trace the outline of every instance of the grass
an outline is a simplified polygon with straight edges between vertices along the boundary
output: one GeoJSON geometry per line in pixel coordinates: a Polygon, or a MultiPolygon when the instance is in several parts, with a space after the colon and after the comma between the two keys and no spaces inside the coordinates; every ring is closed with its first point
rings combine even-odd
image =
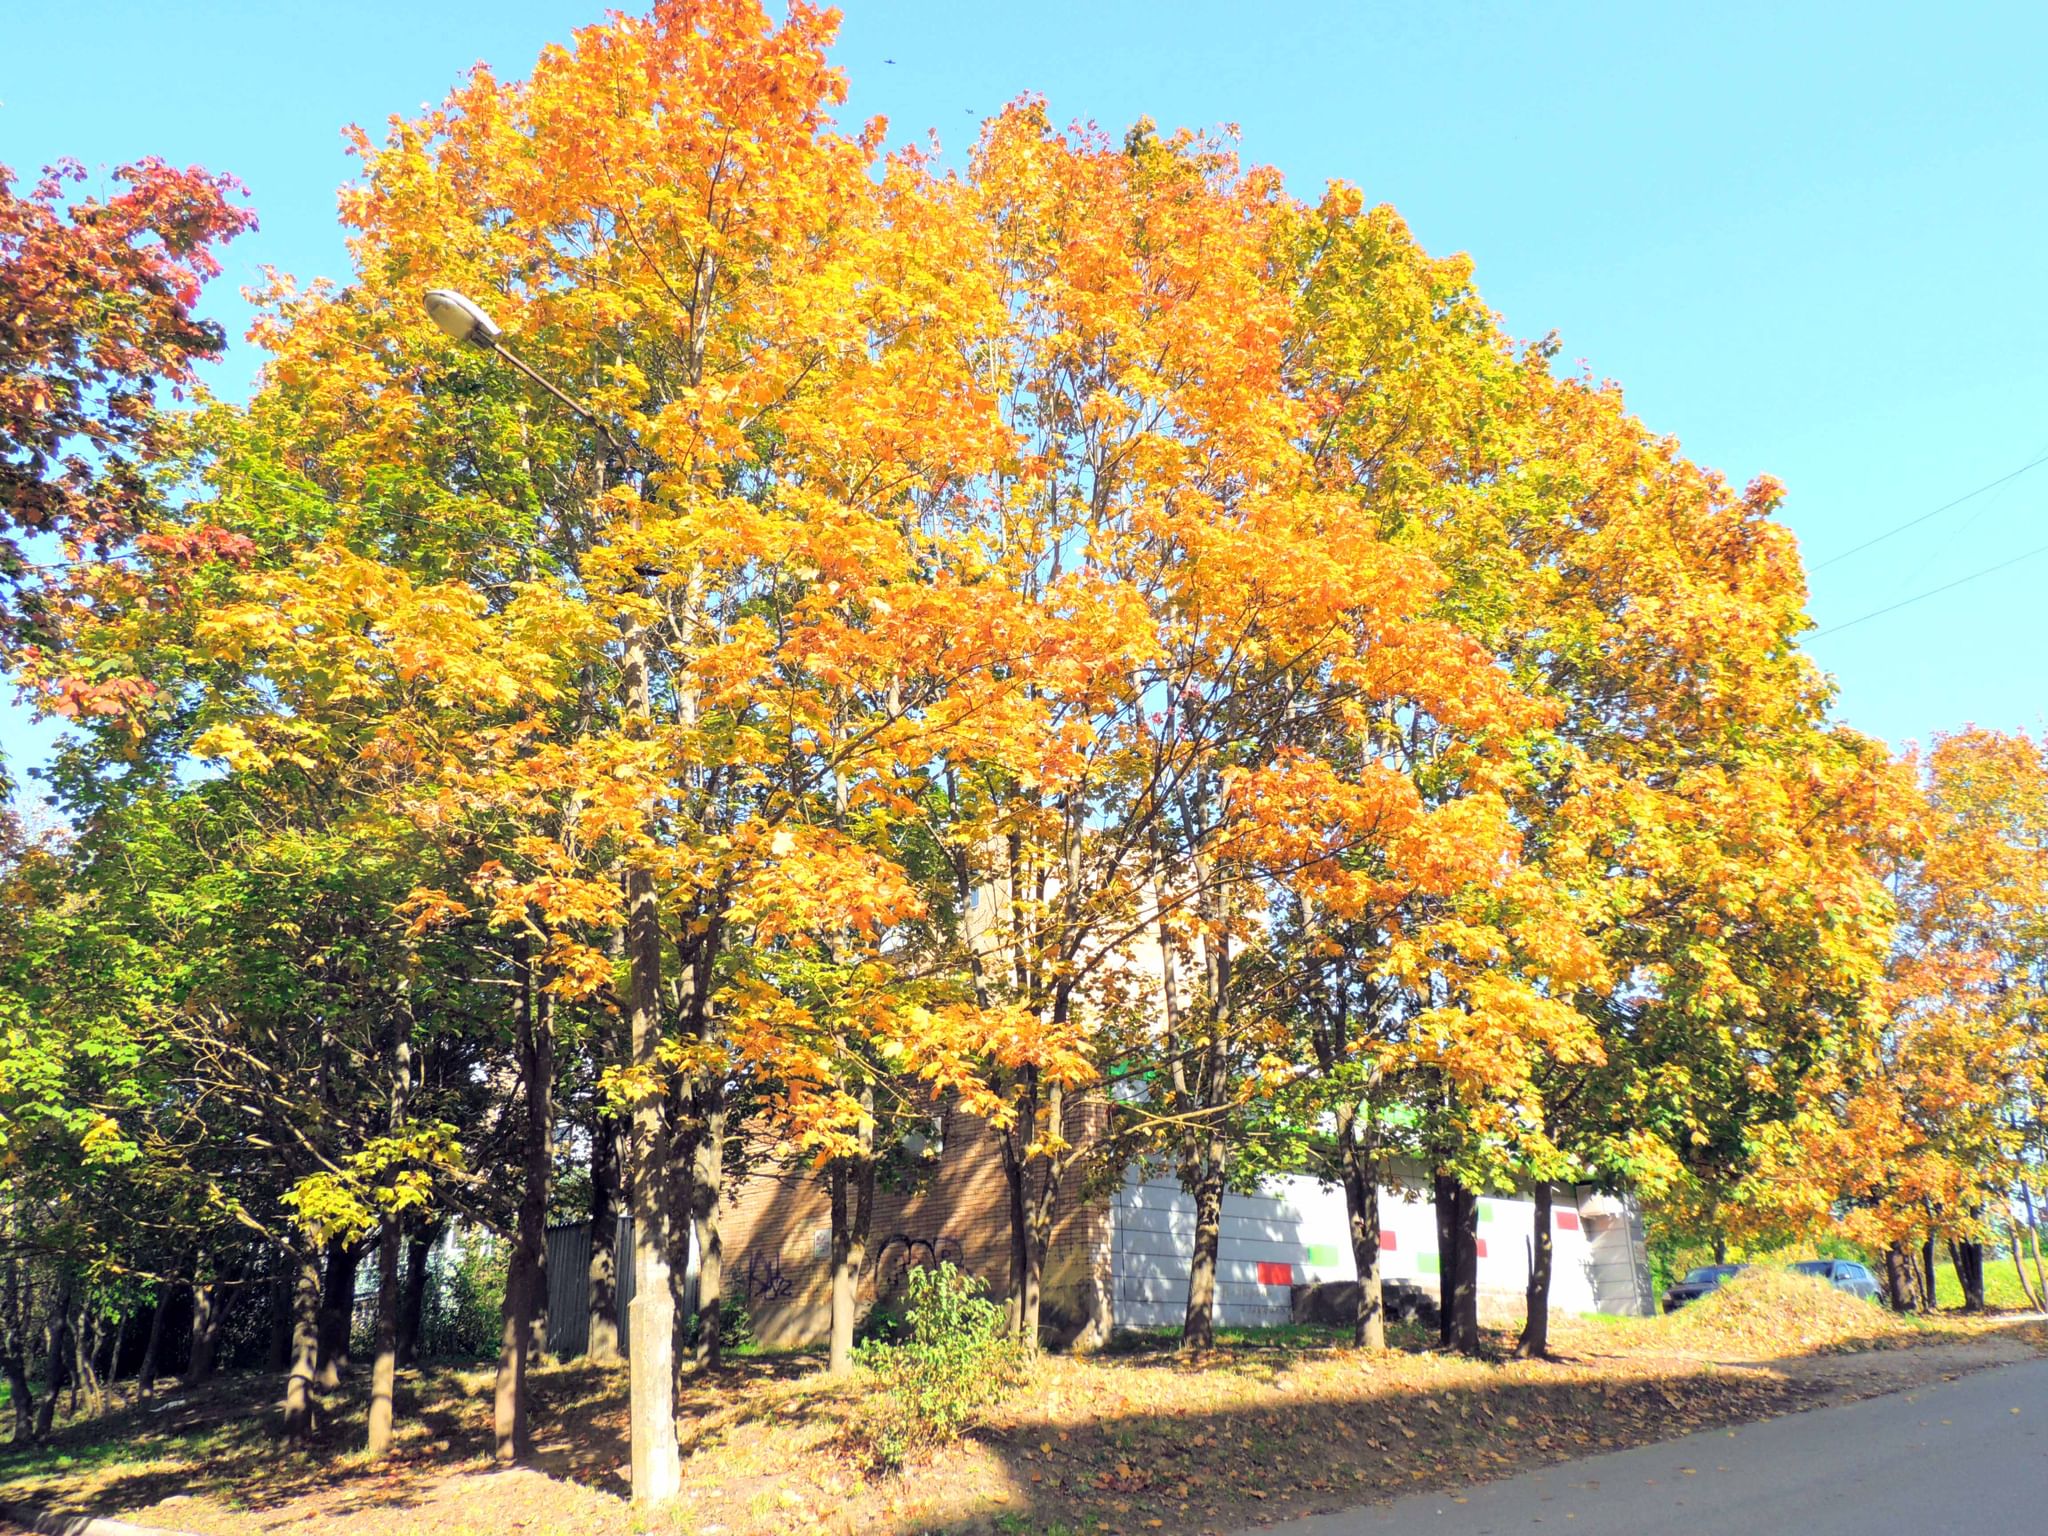
{"type": "MultiPolygon", "coordinates": [[[[1987,1251],[1985,1261],[1986,1305],[1992,1309],[2011,1311],[2033,1310],[2015,1274],[2009,1251],[1987,1251]]],[[[1658,1254],[1653,1265],[1654,1288],[1659,1295],[1669,1284],[1692,1267],[1713,1262],[1712,1254],[1704,1250],[1683,1249],[1658,1254]]],[[[1944,1249],[1938,1247],[1936,1274],[1937,1306],[1943,1310],[1959,1309],[1963,1302],[1962,1290],[1944,1249]]],[[[1782,1267],[1816,1255],[1806,1248],[1789,1248],[1766,1253],[1742,1256],[1752,1264],[1782,1267]]],[[[1864,1264],[1882,1284],[1885,1269],[1882,1255],[1871,1255],[1836,1244],[1835,1251],[1818,1256],[1850,1257],[1864,1264]]],[[[2027,1259],[2031,1281],[2032,1269],[2030,1253],[2027,1259]]],[[[2044,1265],[2048,1265],[2048,1252],[2044,1252],[2044,1265]]]]}
{"type": "MultiPolygon", "coordinates": [[[[2031,1310],[2031,1305],[2020,1285],[2009,1253],[1993,1256],[1987,1253],[1985,1264],[1985,1300],[1988,1307],[2005,1310],[2031,1310]]],[[[1962,1290],[1952,1267],[1944,1258],[1937,1264],[1936,1283],[1937,1305],[1942,1308],[1959,1308],[1963,1302],[1962,1290]]],[[[2032,1279],[2031,1255],[2028,1259],[2030,1283],[2032,1279]]],[[[2044,1264],[2048,1264],[2048,1253],[2044,1253],[2044,1264]]],[[[1881,1265],[1873,1273],[1883,1274],[1881,1265]]]]}
{"type": "Polygon", "coordinates": [[[1793,1276],[1752,1278],[1669,1318],[1559,1320],[1556,1361],[1507,1361],[1508,1332],[1489,1335],[1490,1359],[1440,1355],[1418,1329],[1395,1329],[1395,1349],[1365,1356],[1333,1329],[1227,1330],[1210,1356],[1189,1361],[1166,1335],[1140,1335],[1097,1357],[1046,1356],[1030,1366],[984,1429],[898,1476],[866,1477],[847,1450],[849,1425],[885,1382],[829,1383],[807,1356],[743,1356],[711,1378],[690,1378],[678,1402],[684,1496],[658,1516],[637,1516],[626,1503],[624,1371],[584,1364],[546,1366],[535,1374],[539,1454],[531,1471],[490,1471],[490,1373],[442,1366],[402,1377],[398,1455],[378,1468],[362,1459],[363,1382],[329,1395],[327,1418],[311,1451],[284,1451],[275,1440],[275,1381],[242,1376],[64,1429],[50,1446],[0,1453],[0,1497],[93,1510],[206,1536],[247,1536],[285,1528],[320,1536],[452,1536],[501,1531],[627,1536],[643,1531],[758,1536],[787,1532],[1006,1533],[1010,1536],[1139,1536],[1152,1530],[1221,1532],[1429,1487],[1456,1486],[1518,1468],[1796,1408],[1838,1389],[1850,1347],[1884,1345],[1890,1364],[1938,1373],[1959,1368],[1949,1352],[1898,1347],[1979,1341],[1985,1321],[1896,1319],[1793,1276]],[[1789,1333],[1772,1308],[1789,1297],[1826,1315],[1789,1333]]]}

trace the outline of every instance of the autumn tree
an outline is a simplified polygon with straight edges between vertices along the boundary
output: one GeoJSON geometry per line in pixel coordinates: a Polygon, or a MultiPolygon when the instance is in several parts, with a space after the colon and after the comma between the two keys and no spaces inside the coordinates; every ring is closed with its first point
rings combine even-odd
{"type": "Polygon", "coordinates": [[[1831,1085],[1830,1109],[1802,1149],[1840,1187],[1848,1208],[1845,1227],[1884,1257],[1894,1305],[1933,1303],[1932,1257],[1938,1241],[1947,1241],[1967,1307],[1983,1307],[1983,1244],[1995,1232],[1995,1211],[2019,1193],[2023,1206],[2031,1196],[2030,1167],[2038,1161],[2044,914],[2048,912],[2048,865],[2043,854],[2048,777],[2040,747],[2027,736],[1972,730],[1937,738],[1925,755],[1906,760],[1925,798],[1916,841],[1893,861],[1892,880],[1901,916],[1887,978],[1885,1019],[1831,1085]]]}
{"type": "Polygon", "coordinates": [[[662,1498],[674,1480],[661,1344],[670,1334],[668,1255],[689,1219],[702,1257],[703,1350],[715,1364],[726,1084],[745,1067],[721,1004],[740,893],[770,878],[834,777],[883,785],[945,720],[983,708],[973,682],[1014,645],[998,608],[973,595],[983,532],[951,524],[957,463],[985,464],[999,431],[950,332],[952,275],[926,236],[947,214],[945,198],[892,195],[909,161],[875,181],[877,132],[839,136],[825,115],[844,88],[821,59],[831,20],[802,6],[778,29],[754,5],[670,6],[588,30],[516,85],[479,72],[441,108],[375,146],[359,138],[366,176],[345,204],[356,231],[357,280],[337,293],[278,290],[264,336],[277,352],[257,411],[287,422],[286,455],[340,510],[329,568],[353,581],[363,558],[496,634],[451,631],[418,661],[435,674],[461,670],[463,652],[517,644],[532,613],[573,674],[550,696],[530,689],[469,744],[393,742],[422,783],[448,761],[491,760],[501,807],[549,796],[556,823],[525,829],[514,874],[532,922],[568,890],[594,914],[599,884],[623,878],[624,964],[617,992],[633,1045],[609,1079],[634,1109],[631,1181],[636,1203],[635,1496],[662,1498]],[[481,351],[450,345],[417,308],[423,286],[456,286],[485,299],[530,368],[552,380],[567,406],[481,351]]]}
{"type": "MultiPolygon", "coordinates": [[[[88,177],[82,165],[67,161],[48,168],[25,196],[16,190],[14,172],[0,166],[0,307],[10,318],[0,349],[0,521],[5,527],[4,573],[12,591],[10,646],[36,641],[35,556],[21,541],[47,534],[68,558],[116,553],[135,534],[140,514],[154,504],[150,462],[158,446],[161,394],[191,386],[195,364],[218,357],[224,338],[220,326],[196,313],[201,287],[219,271],[215,249],[255,223],[232,199],[241,189],[234,179],[147,159],[114,171],[115,190],[105,197],[71,195],[88,177]]],[[[72,695],[74,710],[91,708],[90,689],[72,695]]]]}

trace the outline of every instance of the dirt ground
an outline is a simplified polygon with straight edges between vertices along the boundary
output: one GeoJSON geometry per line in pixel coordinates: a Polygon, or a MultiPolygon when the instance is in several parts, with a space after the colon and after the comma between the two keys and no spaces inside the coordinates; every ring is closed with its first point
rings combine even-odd
{"type": "Polygon", "coordinates": [[[624,1371],[578,1363],[538,1373],[538,1455],[533,1467],[494,1471],[489,1462],[490,1374],[442,1368],[409,1374],[400,1391],[404,1423],[396,1456],[377,1468],[363,1461],[361,1382],[332,1395],[318,1445],[288,1452],[275,1441],[274,1382],[235,1376],[64,1428],[49,1446],[0,1455],[0,1498],[219,1536],[295,1531],[309,1536],[660,1531],[731,1536],[802,1532],[962,1533],[1225,1532],[1428,1487],[1464,1485],[1535,1464],[1921,1384],[2048,1351],[2048,1326],[1993,1318],[1910,1323],[1871,1311],[1853,1314],[1863,1331],[1792,1353],[1776,1342],[1656,1320],[1583,1320],[1559,1326],[1555,1360],[1464,1359],[1439,1353],[1405,1331],[1386,1355],[1361,1355],[1324,1330],[1292,1329],[1238,1339],[1195,1363],[1157,1339],[1093,1357],[1045,1357],[1030,1368],[994,1419],[960,1445],[899,1475],[867,1476],[845,1449],[846,1424],[880,1383],[827,1384],[810,1356],[750,1357],[690,1386],[678,1408],[685,1494],[671,1509],[640,1516],[626,1503],[624,1371]]]}

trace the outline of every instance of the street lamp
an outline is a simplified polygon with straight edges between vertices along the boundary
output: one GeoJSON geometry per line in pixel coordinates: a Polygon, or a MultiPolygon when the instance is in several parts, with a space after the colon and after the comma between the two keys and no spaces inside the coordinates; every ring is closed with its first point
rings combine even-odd
{"type": "MultiPolygon", "coordinates": [[[[661,1503],[680,1491],[680,1471],[673,1398],[673,1295],[661,1196],[669,1149],[658,1098],[644,1094],[629,1119],[628,1159],[634,1232],[634,1297],[629,1307],[630,1463],[632,1498],[642,1505],[661,1503]]],[[[660,933],[653,875],[644,865],[633,864],[626,871],[630,1062],[639,1070],[653,1072],[659,1047],[660,933]]],[[[453,289],[431,289],[424,294],[424,305],[435,326],[452,340],[481,348],[504,360],[594,427],[621,468],[629,456],[604,418],[516,355],[503,341],[502,329],[479,304],[453,289]]],[[[622,659],[622,703],[629,718],[644,722],[650,715],[647,650],[644,627],[636,624],[625,637],[622,659]]]]}
{"type": "Polygon", "coordinates": [[[488,350],[495,349],[502,330],[479,305],[458,291],[447,289],[431,289],[424,294],[425,306],[435,325],[453,340],[472,343],[488,350]]]}
{"type": "Polygon", "coordinates": [[[590,406],[572,396],[517,355],[503,342],[503,330],[477,302],[454,289],[428,289],[423,296],[424,307],[435,326],[452,340],[477,346],[498,356],[593,426],[622,464],[629,458],[626,448],[618,441],[610,425],[590,406]]]}

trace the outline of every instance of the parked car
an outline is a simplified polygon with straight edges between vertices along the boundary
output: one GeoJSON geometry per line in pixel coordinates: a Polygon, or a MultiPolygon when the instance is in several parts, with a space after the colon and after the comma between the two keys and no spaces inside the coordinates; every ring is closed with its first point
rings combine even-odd
{"type": "Polygon", "coordinates": [[[1688,1272],[1684,1277],[1667,1288],[1662,1299],[1663,1310],[1668,1313],[1719,1288],[1728,1279],[1748,1266],[1741,1264],[1721,1264],[1698,1267],[1688,1272]]]}
{"type": "Polygon", "coordinates": [[[1834,1258],[1795,1262],[1791,1267],[1792,1272],[1826,1279],[1837,1289],[1862,1299],[1874,1301],[1880,1299],[1880,1289],[1873,1275],[1863,1264],[1834,1258]]]}

